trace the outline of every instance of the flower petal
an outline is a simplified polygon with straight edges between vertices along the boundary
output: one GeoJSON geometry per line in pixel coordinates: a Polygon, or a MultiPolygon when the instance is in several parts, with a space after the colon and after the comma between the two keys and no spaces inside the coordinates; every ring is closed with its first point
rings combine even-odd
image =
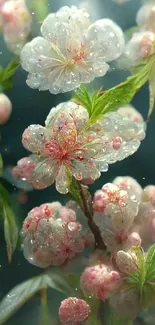
{"type": "Polygon", "coordinates": [[[70,175],[67,170],[65,166],[63,165],[62,165],[56,178],[56,188],[59,193],[64,194],[65,194],[69,192],[69,187],[71,179],[70,180],[70,175]]]}
{"type": "Polygon", "coordinates": [[[91,179],[95,180],[99,178],[101,174],[100,173],[96,166],[91,160],[87,161],[86,160],[84,161],[72,160],[72,173],[74,177],[78,180],[87,179],[91,177],[91,179]]]}
{"type": "Polygon", "coordinates": [[[46,128],[41,126],[42,125],[30,125],[24,132],[22,136],[22,142],[25,148],[30,151],[34,153],[40,153],[41,149],[42,151],[43,144],[43,140],[46,135],[46,128]]]}
{"type": "Polygon", "coordinates": [[[44,159],[46,160],[43,160],[39,163],[36,166],[36,167],[33,172],[30,180],[33,187],[39,189],[43,189],[53,184],[58,173],[59,167],[59,162],[56,160],[48,159],[44,159]]]}

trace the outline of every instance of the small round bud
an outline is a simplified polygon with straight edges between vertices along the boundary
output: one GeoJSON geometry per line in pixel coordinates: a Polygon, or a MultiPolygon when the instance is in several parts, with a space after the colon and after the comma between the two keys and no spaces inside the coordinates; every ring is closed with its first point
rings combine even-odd
{"type": "Polygon", "coordinates": [[[8,97],[4,94],[1,93],[0,96],[0,125],[3,124],[5,124],[8,120],[11,114],[12,110],[12,104],[8,97]]]}
{"type": "Polygon", "coordinates": [[[142,240],[140,236],[137,232],[132,232],[128,237],[126,244],[126,245],[130,247],[133,246],[141,246],[142,242],[142,240]]]}
{"type": "Polygon", "coordinates": [[[133,252],[129,253],[131,252],[118,251],[116,255],[116,262],[117,266],[122,273],[129,273],[137,270],[137,260],[136,256],[133,252]]]}
{"type": "Polygon", "coordinates": [[[90,306],[84,300],[75,298],[76,297],[69,297],[61,302],[61,304],[59,308],[59,318],[62,324],[63,325],[79,325],[89,317],[90,311],[91,313],[90,306]]]}

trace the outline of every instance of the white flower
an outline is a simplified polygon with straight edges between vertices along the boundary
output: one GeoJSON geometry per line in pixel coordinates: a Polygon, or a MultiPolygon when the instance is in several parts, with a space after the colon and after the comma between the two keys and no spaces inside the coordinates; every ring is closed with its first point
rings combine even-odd
{"type": "Polygon", "coordinates": [[[27,84],[32,88],[37,88],[40,90],[48,90],[52,93],[57,94],[57,93],[70,91],[78,87],[82,83],[89,83],[96,77],[105,75],[109,67],[106,62],[108,62],[117,58],[121,55],[124,45],[124,40],[122,31],[115,23],[108,19],[97,20],[92,26],[89,20],[89,16],[84,9],[78,9],[75,7],[63,7],[55,14],[50,14],[45,20],[41,28],[42,37],[35,37],[30,43],[26,44],[21,53],[21,64],[24,70],[28,72],[27,84]]]}
{"type": "Polygon", "coordinates": [[[31,125],[24,131],[22,140],[25,148],[38,156],[35,168],[30,177],[30,181],[34,187],[39,189],[48,187],[56,181],[56,188],[61,193],[68,193],[72,176],[81,181],[89,179],[95,180],[100,177],[101,173],[108,170],[108,165],[121,160],[132,154],[138,149],[140,142],[144,137],[145,133],[143,123],[135,123],[125,117],[124,118],[117,113],[108,113],[97,123],[93,125],[88,129],[86,128],[89,118],[87,110],[83,107],[72,102],[67,102],[58,105],[56,108],[52,109],[47,118],[44,127],[40,125],[31,125]]]}
{"type": "Polygon", "coordinates": [[[137,14],[136,20],[139,27],[141,31],[150,31],[154,33],[155,33],[155,4],[153,0],[152,2],[144,4],[139,10],[137,14]]]}
{"type": "Polygon", "coordinates": [[[144,125],[144,121],[143,117],[139,111],[134,108],[131,104],[127,104],[129,105],[124,105],[120,107],[119,108],[117,112],[121,115],[127,117],[131,120],[136,123],[138,122],[139,123],[143,123],[144,125]]]}
{"type": "Polygon", "coordinates": [[[0,96],[0,125],[3,124],[5,124],[8,120],[11,114],[12,110],[12,104],[10,100],[5,94],[1,93],[0,96]]]}

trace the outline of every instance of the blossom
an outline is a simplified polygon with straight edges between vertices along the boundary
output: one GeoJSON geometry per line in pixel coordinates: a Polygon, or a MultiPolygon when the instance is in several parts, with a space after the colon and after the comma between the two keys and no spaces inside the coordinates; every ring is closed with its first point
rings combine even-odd
{"type": "Polygon", "coordinates": [[[33,186],[39,189],[48,187],[56,181],[56,188],[61,193],[68,193],[72,175],[79,181],[89,180],[91,174],[91,181],[100,177],[101,173],[107,171],[109,164],[119,161],[134,153],[138,149],[140,142],[145,136],[145,126],[141,123],[134,123],[127,118],[122,116],[117,113],[107,113],[103,118],[89,128],[86,128],[89,118],[87,110],[83,107],[72,102],[68,102],[60,104],[50,111],[45,123],[45,127],[38,125],[31,125],[24,131],[22,139],[23,144],[26,149],[37,155],[36,167],[31,175],[30,180],[33,186]]]}
{"type": "Polygon", "coordinates": [[[106,299],[114,293],[119,288],[120,284],[120,276],[118,272],[113,270],[112,269],[111,267],[104,264],[101,264],[92,266],[86,268],[82,274],[80,280],[80,284],[81,288],[86,295],[94,295],[98,298],[104,301],[106,299]]]}
{"type": "Polygon", "coordinates": [[[128,58],[132,65],[136,65],[137,63],[137,62],[150,55],[153,49],[153,43],[155,39],[155,35],[153,32],[149,31],[146,31],[142,32],[134,33],[132,37],[126,45],[124,52],[125,56],[128,58]]]}
{"type": "Polygon", "coordinates": [[[136,196],[139,201],[140,201],[141,197],[143,193],[143,190],[139,183],[132,177],[128,176],[118,176],[120,177],[116,177],[113,181],[113,184],[118,186],[121,189],[125,189],[123,190],[130,189],[131,189],[136,196]]]}
{"type": "Polygon", "coordinates": [[[61,302],[61,304],[59,308],[59,318],[62,324],[63,325],[79,325],[88,318],[91,312],[90,307],[87,303],[86,301],[73,297],[69,297],[61,302]]]}
{"type": "Polygon", "coordinates": [[[114,252],[121,248],[123,246],[131,244],[131,237],[128,242],[128,238],[135,218],[138,212],[138,208],[139,202],[136,196],[129,187],[126,190],[122,189],[115,185],[110,183],[108,183],[103,186],[101,190],[97,191],[94,196],[93,206],[94,210],[94,220],[96,224],[100,227],[103,239],[109,251],[114,252]]]}
{"type": "Polygon", "coordinates": [[[8,120],[11,114],[12,110],[12,104],[10,100],[6,95],[1,93],[0,96],[0,125],[3,124],[5,124],[8,120]]]}
{"type": "Polygon", "coordinates": [[[120,56],[124,47],[123,31],[115,23],[108,19],[102,19],[97,21],[93,24],[91,24],[88,14],[85,9],[77,9],[75,6],[71,7],[64,6],[56,13],[49,14],[44,21],[41,27],[41,31],[42,37],[37,37],[25,45],[21,53],[21,65],[28,73],[27,83],[29,87],[41,90],[48,90],[54,94],[70,91],[80,86],[81,83],[90,83],[95,77],[99,77],[105,75],[109,67],[108,62],[114,60],[120,56]]]}
{"type": "Polygon", "coordinates": [[[35,167],[35,163],[33,159],[30,157],[24,157],[17,162],[17,166],[15,166],[12,170],[12,174],[14,178],[25,181],[29,180],[31,174],[35,167]]]}
{"type": "Polygon", "coordinates": [[[51,265],[59,265],[63,264],[76,255],[84,250],[85,246],[85,238],[84,234],[82,230],[82,225],[76,221],[76,215],[74,211],[63,206],[58,202],[44,204],[31,210],[28,215],[24,221],[22,231],[22,236],[24,237],[23,246],[24,255],[27,260],[31,263],[35,265],[43,268],[47,267],[51,265]]]}
{"type": "Polygon", "coordinates": [[[149,185],[145,187],[144,190],[144,200],[149,201],[152,203],[153,207],[155,207],[155,185],[149,185]]]}
{"type": "Polygon", "coordinates": [[[153,0],[152,2],[145,4],[140,8],[137,14],[136,20],[139,27],[141,31],[150,31],[154,33],[155,33],[155,5],[153,0]]]}
{"type": "Polygon", "coordinates": [[[144,120],[143,117],[140,112],[136,109],[130,104],[126,105],[124,105],[119,107],[117,112],[121,115],[128,118],[132,121],[136,123],[140,123],[144,124],[144,120]]]}
{"type": "Polygon", "coordinates": [[[126,252],[124,251],[118,251],[116,255],[116,263],[118,268],[122,273],[126,274],[131,273],[138,270],[138,264],[137,258],[135,253],[131,251],[126,252]]]}
{"type": "Polygon", "coordinates": [[[31,29],[31,22],[32,20],[29,12],[26,6],[26,4],[24,0],[11,0],[4,2],[4,3],[1,7],[1,18],[3,27],[3,31],[4,41],[6,42],[7,46],[10,50],[11,51],[16,54],[19,54],[27,39],[30,33],[31,29]]]}

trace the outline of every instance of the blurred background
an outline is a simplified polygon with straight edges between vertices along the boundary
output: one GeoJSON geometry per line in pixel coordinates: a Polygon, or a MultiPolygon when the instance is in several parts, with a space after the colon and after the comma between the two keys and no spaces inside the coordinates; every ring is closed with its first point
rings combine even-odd
{"type": "MultiPolygon", "coordinates": [[[[59,103],[68,100],[71,94],[67,94],[53,95],[46,91],[46,92],[31,89],[26,84],[26,73],[19,68],[14,78],[13,88],[6,93],[13,104],[13,109],[11,117],[7,124],[1,128],[1,133],[2,139],[0,145],[0,151],[3,157],[5,165],[15,165],[20,158],[27,156],[27,152],[23,147],[21,141],[21,136],[25,128],[31,124],[43,124],[50,109],[59,103]]],[[[115,176],[121,176],[126,175],[134,177],[143,186],[150,184],[155,184],[155,147],[154,143],[155,135],[155,112],[154,112],[148,125],[146,138],[142,143],[137,153],[122,162],[111,165],[108,172],[101,175],[103,176],[90,187],[92,192],[101,187],[104,183],[112,181],[115,176]]],[[[121,5],[116,4],[111,0],[56,0],[50,0],[48,4],[50,12],[58,10],[61,6],[68,5],[86,6],[92,16],[93,20],[103,18],[109,18],[115,21],[124,30],[136,25],[135,19],[136,14],[142,3],[140,0],[133,0],[121,5]]],[[[10,290],[15,285],[28,278],[41,273],[41,269],[31,266],[23,257],[22,252],[18,251],[14,254],[12,264],[8,265],[2,227],[0,233],[0,298],[10,290]]],[[[67,202],[67,197],[58,194],[54,186],[42,191],[33,191],[28,193],[28,204],[20,206],[18,216],[21,222],[30,209],[43,203],[58,200],[62,202],[67,202]]],[[[21,324],[26,325],[30,322],[32,325],[39,324],[39,297],[35,297],[29,302],[14,316],[5,324],[10,325],[21,324]]],[[[119,83],[125,79],[129,73],[125,71],[113,69],[103,78],[99,78],[89,87],[98,89],[101,85],[105,88],[109,88],[119,83]]],[[[148,85],[144,86],[135,97],[132,103],[142,114],[145,118],[147,116],[148,106],[148,85]]],[[[5,67],[10,60],[12,55],[6,48],[1,35],[0,36],[0,65],[5,67]]],[[[141,324],[154,325],[154,318],[151,312],[148,314],[144,313],[137,321],[137,324],[141,324]]],[[[57,312],[57,307],[61,298],[55,291],[49,298],[53,315],[57,312]]],[[[32,34],[34,36],[39,35],[39,23],[34,23],[32,34]]],[[[16,189],[8,183],[4,182],[11,194],[15,193],[16,189]]],[[[35,13],[32,11],[32,16],[35,22],[35,13]]],[[[31,6],[31,0],[27,4],[31,6]]]]}

